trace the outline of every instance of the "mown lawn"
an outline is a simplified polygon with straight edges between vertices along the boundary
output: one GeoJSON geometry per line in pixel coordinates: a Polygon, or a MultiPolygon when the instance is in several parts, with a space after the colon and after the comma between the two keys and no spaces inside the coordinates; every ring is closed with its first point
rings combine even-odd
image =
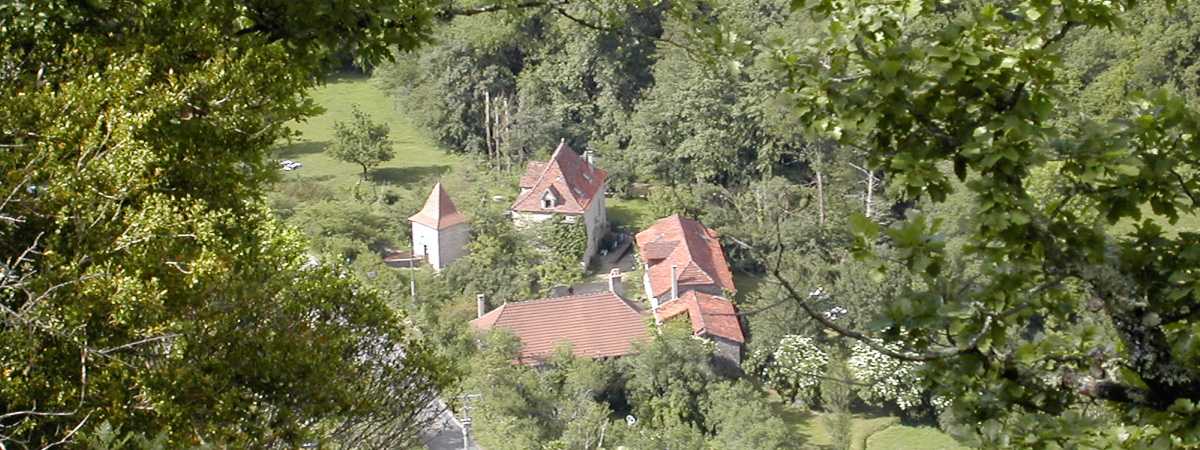
{"type": "Polygon", "coordinates": [[[390,137],[394,144],[395,158],[374,169],[370,174],[375,183],[411,189],[421,186],[423,190],[433,180],[445,175],[454,168],[466,165],[468,160],[445,152],[395,108],[395,102],[365,76],[345,76],[315,90],[312,94],[315,101],[325,109],[325,113],[291,126],[301,133],[301,138],[283,146],[274,154],[279,160],[288,159],[302,163],[302,168],[285,174],[284,179],[303,177],[317,180],[339,190],[353,186],[359,179],[361,169],[356,165],[335,160],[325,153],[333,138],[335,122],[350,120],[352,108],[356,105],[374,120],[387,123],[390,128],[390,137]]]}
{"type": "MultiPolygon", "coordinates": [[[[853,418],[852,433],[852,449],[860,450],[970,450],[957,443],[954,439],[934,428],[924,427],[913,427],[901,425],[898,418],[889,416],[877,417],[868,417],[857,415],[853,418]]],[[[786,405],[779,397],[772,395],[772,405],[775,413],[796,430],[805,440],[806,449],[831,449],[832,441],[821,414],[811,412],[799,407],[786,405]]]]}
{"type": "Polygon", "coordinates": [[[621,227],[635,234],[649,226],[660,217],[655,217],[650,204],[648,200],[635,198],[631,199],[623,199],[610,197],[606,199],[607,215],[610,222],[614,227],[621,227]]]}
{"type": "Polygon", "coordinates": [[[953,439],[936,429],[928,427],[912,427],[900,425],[894,425],[868,437],[866,444],[866,450],[910,450],[914,449],[929,450],[965,450],[968,448],[959,444],[953,439]]]}

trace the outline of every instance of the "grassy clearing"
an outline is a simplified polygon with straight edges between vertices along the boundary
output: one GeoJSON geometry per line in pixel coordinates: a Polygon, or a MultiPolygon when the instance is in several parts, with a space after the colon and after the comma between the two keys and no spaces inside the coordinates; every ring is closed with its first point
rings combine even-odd
{"type": "MultiPolygon", "coordinates": [[[[1149,219],[1163,228],[1168,236],[1174,236],[1181,232],[1200,232],[1200,216],[1196,215],[1181,215],[1175,224],[1171,224],[1168,218],[1156,215],[1148,204],[1141,207],[1143,220],[1149,219]]],[[[1113,235],[1120,236],[1136,232],[1136,227],[1141,221],[1124,220],[1111,227],[1110,231],[1113,235]]]]}
{"type": "Polygon", "coordinates": [[[610,197],[606,199],[607,215],[610,222],[615,226],[619,226],[635,233],[648,227],[660,217],[655,217],[649,201],[644,199],[623,199],[610,197]]]}
{"type": "Polygon", "coordinates": [[[953,439],[936,429],[928,427],[912,427],[900,425],[894,425],[868,437],[866,444],[866,450],[910,450],[914,449],[929,450],[965,450],[968,448],[959,444],[953,439]]]}
{"type": "MultiPolygon", "coordinates": [[[[852,447],[856,450],[969,450],[960,445],[952,438],[936,429],[927,427],[912,427],[901,425],[898,418],[889,416],[871,417],[856,415],[853,420],[852,431],[852,447]]],[[[776,395],[772,394],[772,403],[775,414],[796,430],[805,440],[806,448],[817,449],[831,449],[832,442],[821,413],[814,413],[803,408],[788,405],[776,395]]]]}
{"type": "Polygon", "coordinates": [[[335,122],[349,120],[353,106],[357,106],[375,120],[387,123],[390,128],[390,137],[394,144],[395,158],[382,164],[370,173],[376,183],[410,189],[420,186],[424,190],[435,179],[444,176],[453,169],[467,165],[467,159],[450,154],[442,149],[406,118],[389,97],[365,76],[347,76],[331,82],[315,90],[312,94],[315,101],[325,109],[324,113],[292,126],[301,133],[301,137],[276,151],[276,158],[294,160],[304,165],[301,169],[285,173],[284,180],[304,177],[316,180],[338,190],[349,188],[358,181],[360,170],[356,165],[337,161],[325,153],[333,138],[335,122]]]}

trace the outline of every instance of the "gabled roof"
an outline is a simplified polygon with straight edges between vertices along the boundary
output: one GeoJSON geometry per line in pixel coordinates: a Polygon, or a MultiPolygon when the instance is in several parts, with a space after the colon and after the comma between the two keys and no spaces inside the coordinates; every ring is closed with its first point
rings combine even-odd
{"type": "Polygon", "coordinates": [[[510,209],[515,211],[549,213],[583,214],[594,199],[601,194],[607,175],[605,171],[594,167],[577,154],[564,141],[560,143],[548,162],[529,162],[519,184],[524,191],[517,198],[510,209]],[[541,199],[546,190],[553,190],[560,200],[550,208],[543,208],[541,199]]]}
{"type": "Polygon", "coordinates": [[[410,221],[431,227],[440,230],[466,222],[465,216],[459,212],[439,181],[435,185],[421,211],[409,218],[410,221]]]}
{"type": "Polygon", "coordinates": [[[633,353],[635,343],[648,341],[650,336],[645,319],[645,313],[610,291],[505,304],[470,322],[476,330],[489,330],[497,327],[507,329],[522,341],[519,359],[521,363],[534,364],[548,358],[560,344],[566,343],[570,345],[575,356],[595,358],[621,356],[633,353]]]}
{"type": "Polygon", "coordinates": [[[655,311],[656,319],[660,321],[664,321],[684,313],[688,315],[695,335],[705,335],[718,336],[739,343],[745,342],[743,333],[733,303],[722,297],[696,291],[689,291],[677,299],[666,302],[655,311]]]}
{"type": "Polygon", "coordinates": [[[707,285],[714,284],[727,291],[736,291],[731,271],[727,263],[716,232],[706,227],[696,220],[686,219],[677,214],[659,220],[635,237],[642,259],[646,260],[652,295],[658,296],[671,290],[671,267],[676,265],[676,279],[682,293],[687,285],[707,285]]]}

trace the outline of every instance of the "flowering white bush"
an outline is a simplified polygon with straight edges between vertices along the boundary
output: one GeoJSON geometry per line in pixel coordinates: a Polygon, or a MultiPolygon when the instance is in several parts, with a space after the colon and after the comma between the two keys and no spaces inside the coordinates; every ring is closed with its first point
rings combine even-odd
{"type": "Polygon", "coordinates": [[[828,361],[828,354],[818,346],[813,338],[795,335],[788,335],[783,338],[774,354],[774,362],[767,370],[771,385],[784,396],[810,404],[815,400],[818,386],[825,371],[825,367],[828,361]]]}
{"type": "MultiPolygon", "coordinates": [[[[866,403],[878,406],[894,401],[903,411],[920,405],[923,384],[918,374],[921,364],[892,358],[877,351],[861,342],[855,342],[851,348],[851,354],[847,362],[853,377],[865,385],[858,388],[858,395],[866,403]]],[[[899,351],[899,346],[884,343],[885,347],[899,351]]]]}

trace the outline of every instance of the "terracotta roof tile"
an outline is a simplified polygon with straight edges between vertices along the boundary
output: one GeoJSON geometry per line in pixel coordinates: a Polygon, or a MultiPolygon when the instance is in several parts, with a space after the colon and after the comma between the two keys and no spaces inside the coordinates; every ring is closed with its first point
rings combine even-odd
{"type": "Polygon", "coordinates": [[[552,213],[583,214],[596,197],[602,195],[607,173],[603,170],[594,167],[582,158],[563,141],[557,148],[547,163],[531,162],[527,166],[525,175],[521,178],[520,187],[529,189],[519,195],[511,207],[513,211],[552,213]],[[552,208],[543,208],[541,202],[542,194],[553,188],[559,200],[552,208]]]}
{"type": "Polygon", "coordinates": [[[715,285],[726,290],[736,292],[731,271],[727,263],[716,232],[704,226],[699,221],[683,218],[677,214],[656,221],[652,226],[637,234],[635,238],[643,259],[648,263],[647,271],[650,281],[652,295],[658,296],[671,291],[671,266],[677,266],[676,276],[680,292],[685,292],[687,288],[703,285],[715,285]]]}
{"type": "Polygon", "coordinates": [[[520,178],[519,187],[524,188],[532,188],[536,184],[538,179],[545,168],[546,164],[545,162],[531,161],[527,163],[525,174],[520,178]]]}
{"type": "Polygon", "coordinates": [[[634,343],[647,341],[650,337],[643,312],[613,293],[607,292],[585,294],[512,303],[508,303],[470,322],[476,330],[489,330],[496,327],[508,329],[522,341],[522,348],[519,356],[521,363],[536,364],[551,355],[558,345],[568,343],[576,356],[596,358],[628,355],[634,351],[634,343]]]}
{"type": "Polygon", "coordinates": [[[687,313],[692,325],[693,333],[697,335],[709,335],[722,337],[740,343],[744,343],[744,336],[734,305],[728,300],[722,297],[696,291],[690,291],[675,300],[668,301],[659,307],[655,313],[657,320],[664,321],[681,314],[687,313]]]}
{"type": "Polygon", "coordinates": [[[466,222],[465,216],[459,212],[439,181],[435,185],[421,211],[409,218],[410,221],[418,223],[440,230],[466,222]]]}

